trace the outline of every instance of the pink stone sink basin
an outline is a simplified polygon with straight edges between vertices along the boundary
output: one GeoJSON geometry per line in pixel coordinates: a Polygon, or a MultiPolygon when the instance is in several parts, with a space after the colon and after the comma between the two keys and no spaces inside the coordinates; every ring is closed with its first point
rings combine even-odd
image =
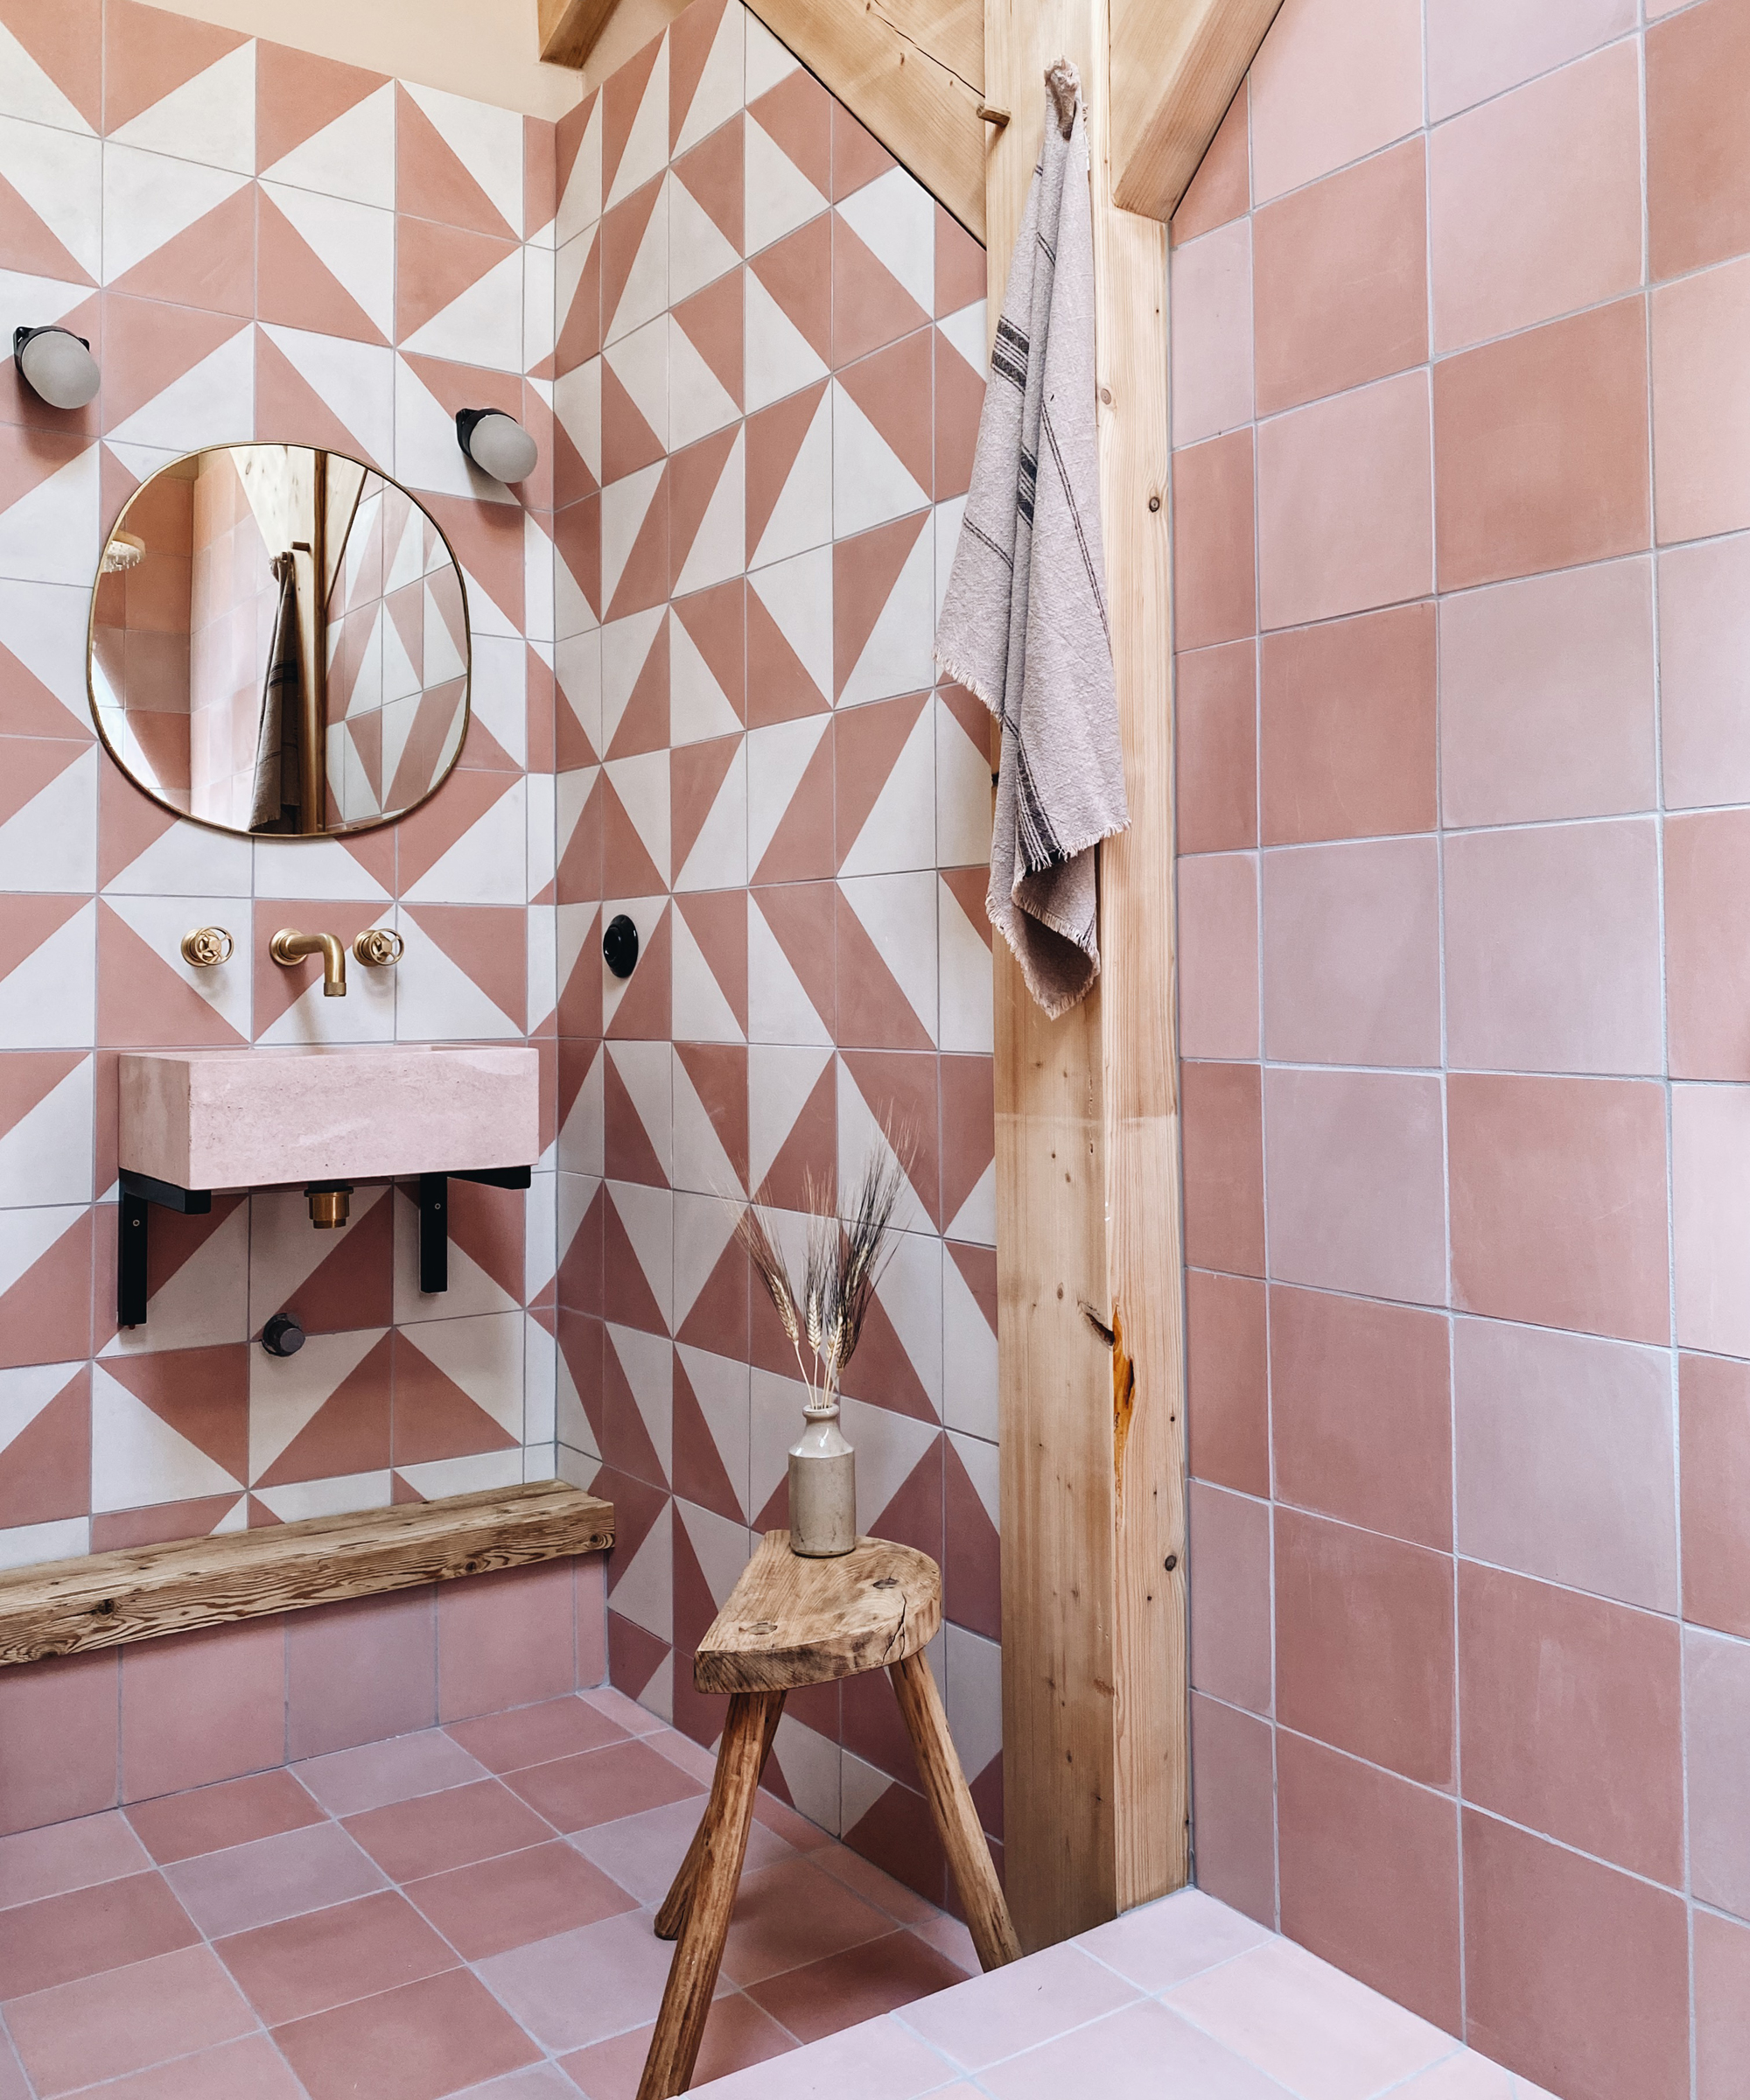
{"type": "Polygon", "coordinates": [[[120,1166],[185,1188],[215,1189],[317,1180],[352,1180],[532,1165],[538,1156],[538,1053],[530,1046],[421,1046],[125,1054],[120,1060],[120,1166]]]}

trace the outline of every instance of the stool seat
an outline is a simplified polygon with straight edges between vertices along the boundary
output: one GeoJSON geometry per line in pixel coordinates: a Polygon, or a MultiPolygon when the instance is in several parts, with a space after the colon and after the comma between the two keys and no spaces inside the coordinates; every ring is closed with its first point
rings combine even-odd
{"type": "Polygon", "coordinates": [[[886,1667],[892,1683],[939,1837],[956,1883],[980,1964],[987,1970],[1019,1957],[1020,1949],[924,1651],[941,1624],[941,1575],[935,1562],[917,1549],[864,1536],[848,1555],[819,1560],[793,1554],[788,1530],[768,1531],[696,1653],[696,1689],[730,1697],[711,1789],[700,1824],[654,1923],[658,1937],[679,1940],[638,2091],[638,2100],[669,2100],[689,2090],[717,1980],[746,1851],[755,1794],[789,1691],[886,1667]]]}
{"type": "Polygon", "coordinates": [[[693,1679],[699,1692],[725,1695],[799,1689],[892,1665],[927,1646],[941,1624],[941,1578],[935,1562],[916,1548],[862,1537],[850,1554],[829,1558],[806,1558],[791,1552],[788,1530],[768,1531],[696,1651],[693,1679]]]}

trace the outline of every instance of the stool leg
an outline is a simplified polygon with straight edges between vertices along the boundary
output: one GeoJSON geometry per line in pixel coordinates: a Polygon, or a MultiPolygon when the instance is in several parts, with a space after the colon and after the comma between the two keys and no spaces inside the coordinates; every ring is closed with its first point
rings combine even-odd
{"type": "Polygon", "coordinates": [[[925,1652],[918,1651],[888,1668],[910,1735],[920,1775],[965,1910],[969,1928],[983,1969],[987,1971],[1018,1959],[1022,1952],[947,1722],[925,1652]]]}
{"type": "Polygon", "coordinates": [[[703,1824],[697,1867],[683,1931],[676,1951],[636,2100],[669,2100],[689,2090],[718,1976],[745,1854],[770,1711],[782,1694],[733,1694],[719,1750],[718,1773],[703,1824]]]}
{"type": "MultiPolygon", "coordinates": [[[[724,1766],[720,1756],[713,1782],[711,1803],[696,1831],[669,1891],[655,1918],[654,1936],[671,1941],[676,1938],[684,1924],[708,1822],[717,1802],[724,1766]]],[[[771,1695],[759,1767],[761,1774],[774,1744],[786,1696],[782,1691],[771,1695]]]]}

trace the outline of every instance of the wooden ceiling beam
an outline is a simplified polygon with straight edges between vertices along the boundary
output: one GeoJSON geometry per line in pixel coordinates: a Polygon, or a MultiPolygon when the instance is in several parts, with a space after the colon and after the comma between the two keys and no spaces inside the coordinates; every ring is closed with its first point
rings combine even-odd
{"type": "Polygon", "coordinates": [[[1110,0],[1112,201],[1123,209],[1164,220],[1171,219],[1281,4],[1279,0],[1110,0]]]}
{"type": "Polygon", "coordinates": [[[539,57],[542,61],[580,70],[615,10],[619,0],[538,0],[539,57]]]}

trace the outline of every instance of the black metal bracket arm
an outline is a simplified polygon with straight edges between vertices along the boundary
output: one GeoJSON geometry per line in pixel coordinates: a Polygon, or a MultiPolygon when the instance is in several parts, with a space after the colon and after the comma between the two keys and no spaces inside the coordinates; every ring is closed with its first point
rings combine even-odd
{"type": "Polygon", "coordinates": [[[212,1209],[212,1191],[186,1189],[125,1168],[121,1170],[118,1214],[117,1325],[123,1329],[145,1324],[149,1291],[149,1210],[152,1204],[185,1214],[206,1214],[212,1209]]]}
{"type": "Polygon", "coordinates": [[[419,1290],[423,1295],[446,1292],[448,1282],[448,1183],[452,1179],[508,1189],[526,1190],[531,1186],[532,1168],[522,1166],[422,1174],[419,1179],[419,1290]]]}

